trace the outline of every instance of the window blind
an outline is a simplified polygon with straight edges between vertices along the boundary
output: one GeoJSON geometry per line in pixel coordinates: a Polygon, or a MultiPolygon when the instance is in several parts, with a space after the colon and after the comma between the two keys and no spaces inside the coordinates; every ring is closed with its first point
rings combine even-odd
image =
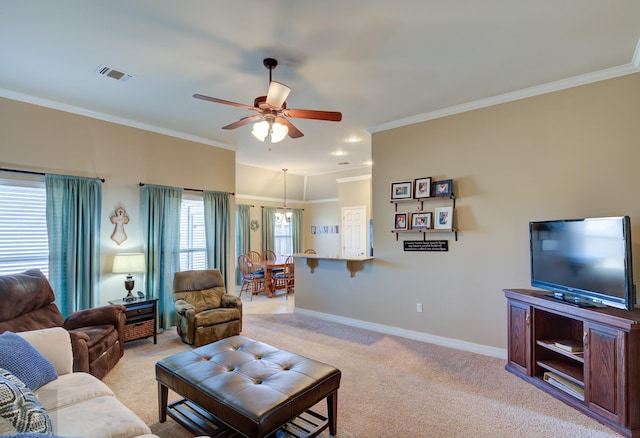
{"type": "Polygon", "coordinates": [[[44,181],[35,181],[4,179],[0,178],[0,274],[9,274],[18,273],[28,269],[38,268],[48,277],[48,241],[46,221],[46,195],[44,181]]]}

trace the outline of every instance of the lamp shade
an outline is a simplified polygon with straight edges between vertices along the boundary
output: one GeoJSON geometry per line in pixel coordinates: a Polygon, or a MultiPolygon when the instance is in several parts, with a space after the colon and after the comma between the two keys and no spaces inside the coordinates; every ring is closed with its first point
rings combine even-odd
{"type": "Polygon", "coordinates": [[[113,266],[112,273],[123,273],[127,274],[134,273],[140,273],[145,272],[145,258],[143,253],[119,253],[114,256],[113,266]]]}
{"type": "Polygon", "coordinates": [[[288,128],[287,126],[277,122],[271,122],[264,120],[254,124],[253,128],[251,132],[254,137],[263,142],[269,136],[271,143],[276,143],[282,141],[286,136],[288,132],[288,128]]]}
{"type": "Polygon", "coordinates": [[[285,125],[276,122],[272,124],[271,133],[271,141],[272,143],[276,143],[282,141],[286,136],[288,132],[288,127],[285,125]]]}
{"type": "Polygon", "coordinates": [[[263,142],[268,134],[269,134],[269,123],[266,121],[262,121],[254,124],[252,132],[251,132],[254,137],[263,142]]]}

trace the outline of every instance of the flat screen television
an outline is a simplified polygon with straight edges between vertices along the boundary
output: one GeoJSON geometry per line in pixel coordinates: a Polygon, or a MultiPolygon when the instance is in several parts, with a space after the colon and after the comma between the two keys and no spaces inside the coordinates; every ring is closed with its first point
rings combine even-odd
{"type": "Polygon", "coordinates": [[[617,217],[589,218],[530,222],[530,240],[531,286],[554,292],[549,297],[584,307],[594,307],[609,306],[630,310],[634,308],[635,301],[635,290],[633,282],[630,220],[628,216],[617,217]]]}

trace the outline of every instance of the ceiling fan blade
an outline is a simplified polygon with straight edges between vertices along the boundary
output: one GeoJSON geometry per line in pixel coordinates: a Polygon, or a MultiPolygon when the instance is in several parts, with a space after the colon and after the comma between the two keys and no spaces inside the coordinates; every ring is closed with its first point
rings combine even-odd
{"type": "Polygon", "coordinates": [[[235,129],[239,127],[243,126],[254,121],[258,121],[258,120],[262,119],[263,116],[259,114],[259,115],[248,116],[241,119],[228,125],[222,127],[222,129],[235,129]]]}
{"type": "Polygon", "coordinates": [[[300,130],[293,125],[290,121],[283,117],[276,117],[275,122],[277,122],[287,126],[288,130],[288,134],[287,135],[293,139],[301,137],[304,135],[300,130]]]}
{"type": "Polygon", "coordinates": [[[193,97],[199,99],[208,101],[218,103],[235,106],[251,110],[259,110],[253,106],[251,106],[244,104],[234,102],[216,98],[204,95],[198,94],[194,94],[193,97]]]}
{"type": "Polygon", "coordinates": [[[299,109],[284,109],[283,114],[289,117],[294,118],[312,119],[330,121],[335,121],[337,122],[342,120],[342,113],[339,112],[327,111],[309,110],[299,109]]]}
{"type": "Polygon", "coordinates": [[[291,88],[281,83],[275,81],[271,81],[269,87],[268,94],[265,102],[273,108],[281,108],[283,105],[291,90],[291,88]]]}

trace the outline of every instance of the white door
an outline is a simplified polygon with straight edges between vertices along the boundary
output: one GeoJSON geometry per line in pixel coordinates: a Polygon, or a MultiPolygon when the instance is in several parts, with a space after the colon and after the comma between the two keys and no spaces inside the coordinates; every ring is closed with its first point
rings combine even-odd
{"type": "Polygon", "coordinates": [[[367,254],[366,245],[367,226],[366,207],[362,206],[360,207],[344,207],[342,210],[342,221],[341,244],[343,256],[363,256],[367,254]]]}

